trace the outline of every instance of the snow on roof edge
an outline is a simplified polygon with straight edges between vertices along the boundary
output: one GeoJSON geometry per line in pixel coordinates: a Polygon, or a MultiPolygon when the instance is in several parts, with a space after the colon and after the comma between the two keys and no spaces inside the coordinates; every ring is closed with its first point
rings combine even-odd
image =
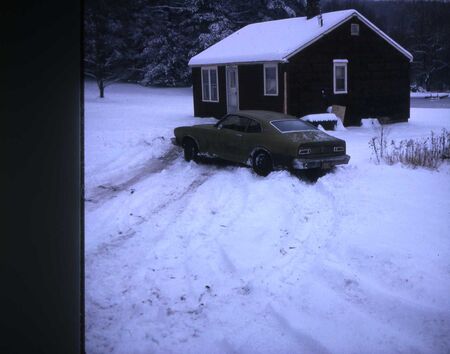
{"type": "MultiPolygon", "coordinates": [[[[245,43],[244,39],[240,39],[239,36],[248,37],[255,28],[260,30],[269,31],[274,31],[274,25],[276,30],[276,26],[282,23],[282,27],[287,28],[291,25],[297,26],[296,30],[307,30],[306,33],[310,33],[311,28],[301,28],[307,26],[313,23],[319,24],[315,16],[308,20],[305,16],[297,17],[274,20],[257,22],[249,24],[234,32],[228,36],[197,54],[190,59],[188,65],[191,66],[214,65],[252,63],[275,62],[284,62],[288,61],[284,57],[305,43],[300,42],[290,48],[284,48],[281,53],[278,48],[273,52],[269,51],[263,52],[257,50],[253,55],[246,54],[242,57],[242,53],[236,55],[228,55],[224,57],[221,53],[217,53],[218,48],[223,49],[224,45],[229,50],[235,50],[239,53],[240,45],[245,43]],[[305,21],[299,28],[298,21],[305,21]],[[230,47],[230,39],[232,44],[230,47]]],[[[348,13],[353,13],[353,11],[348,9],[324,13],[325,18],[330,16],[329,20],[333,22],[339,22],[339,14],[342,18],[343,13],[347,17],[348,13]]],[[[313,29],[312,35],[315,36],[313,29]]],[[[311,36],[308,40],[312,39],[311,36]]]]}
{"type": "MultiPolygon", "coordinates": [[[[188,62],[188,66],[195,67],[213,65],[238,64],[250,64],[268,62],[287,62],[289,58],[290,58],[318,40],[328,33],[335,29],[355,15],[364,23],[386,41],[408,58],[411,63],[413,60],[413,55],[390,37],[355,9],[348,9],[334,12],[348,12],[348,15],[329,28],[319,34],[290,53],[281,58],[270,58],[269,56],[265,57],[255,58],[255,60],[233,60],[235,61],[216,59],[210,58],[209,61],[204,59],[203,62],[196,63],[192,63],[198,55],[208,50],[210,47],[192,57],[188,62]]],[[[280,20],[266,21],[250,24],[243,27],[235,33],[253,25],[268,22],[273,22],[289,20],[290,19],[282,19],[280,20]]],[[[219,41],[212,46],[214,46],[222,41],[219,41]]],[[[327,14],[333,13],[332,11],[327,14]]]]}

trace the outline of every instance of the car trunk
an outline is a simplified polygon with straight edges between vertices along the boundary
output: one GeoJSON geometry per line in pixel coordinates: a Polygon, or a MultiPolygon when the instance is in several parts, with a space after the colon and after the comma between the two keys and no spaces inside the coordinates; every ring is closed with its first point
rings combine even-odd
{"type": "Polygon", "coordinates": [[[308,130],[306,131],[294,132],[284,134],[293,142],[298,143],[300,149],[309,149],[309,152],[304,154],[299,154],[300,157],[307,158],[321,156],[336,156],[345,154],[345,141],[334,137],[323,132],[319,130],[308,130]],[[343,151],[335,151],[335,147],[343,148],[343,151]]]}
{"type": "Polygon", "coordinates": [[[345,154],[345,142],[341,140],[335,139],[337,140],[330,141],[316,142],[312,142],[304,143],[300,145],[300,149],[308,149],[311,151],[307,154],[299,155],[305,158],[311,158],[319,156],[337,156],[345,154]],[[337,147],[343,148],[343,151],[335,151],[336,146],[337,147]]]}

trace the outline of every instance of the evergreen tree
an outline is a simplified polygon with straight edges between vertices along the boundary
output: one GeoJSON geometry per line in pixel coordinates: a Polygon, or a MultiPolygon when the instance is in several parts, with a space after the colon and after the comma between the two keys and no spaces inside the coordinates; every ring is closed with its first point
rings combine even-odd
{"type": "Polygon", "coordinates": [[[190,18],[190,10],[187,1],[174,1],[169,5],[150,5],[147,11],[151,16],[151,20],[154,27],[158,30],[153,34],[146,37],[143,44],[143,48],[139,56],[142,62],[141,73],[139,81],[142,85],[171,86],[187,86],[190,82],[190,71],[188,65],[190,47],[193,39],[186,23],[190,18]]]}

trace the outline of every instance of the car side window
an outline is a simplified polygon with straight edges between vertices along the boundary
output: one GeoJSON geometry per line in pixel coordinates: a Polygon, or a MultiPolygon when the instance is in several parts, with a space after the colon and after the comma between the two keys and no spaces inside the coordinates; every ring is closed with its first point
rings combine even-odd
{"type": "Polygon", "coordinates": [[[261,131],[261,127],[259,123],[253,120],[250,120],[249,124],[247,128],[247,133],[260,133],[261,131]]]}
{"type": "Polygon", "coordinates": [[[226,118],[219,124],[219,128],[224,129],[228,129],[236,131],[244,132],[246,129],[248,123],[248,119],[246,118],[240,117],[236,115],[231,115],[226,118]]]}

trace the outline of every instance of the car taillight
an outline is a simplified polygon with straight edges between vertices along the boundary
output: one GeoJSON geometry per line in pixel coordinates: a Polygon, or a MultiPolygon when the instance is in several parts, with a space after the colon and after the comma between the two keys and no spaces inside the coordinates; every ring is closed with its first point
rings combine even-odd
{"type": "Polygon", "coordinates": [[[311,149],[309,148],[301,148],[298,150],[298,154],[300,155],[304,155],[309,154],[311,153],[311,149]]]}
{"type": "Polygon", "coordinates": [[[334,148],[334,152],[341,152],[345,151],[345,148],[341,146],[337,146],[335,147],[334,148]]]}

